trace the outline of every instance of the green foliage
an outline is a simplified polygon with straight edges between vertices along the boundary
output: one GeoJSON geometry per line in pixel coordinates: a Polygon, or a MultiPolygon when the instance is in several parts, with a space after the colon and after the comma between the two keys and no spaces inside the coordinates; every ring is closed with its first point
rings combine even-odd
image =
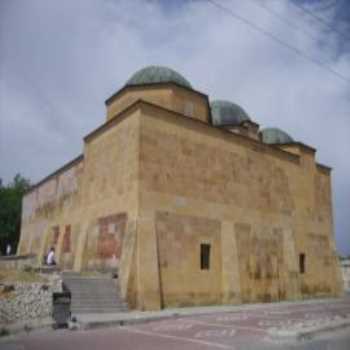
{"type": "Polygon", "coordinates": [[[19,174],[17,174],[12,182],[5,186],[4,186],[0,178],[0,248],[3,254],[7,243],[10,243],[12,247],[12,253],[15,253],[19,238],[20,232],[21,214],[22,198],[24,194],[30,187],[30,181],[24,178],[19,174]]]}

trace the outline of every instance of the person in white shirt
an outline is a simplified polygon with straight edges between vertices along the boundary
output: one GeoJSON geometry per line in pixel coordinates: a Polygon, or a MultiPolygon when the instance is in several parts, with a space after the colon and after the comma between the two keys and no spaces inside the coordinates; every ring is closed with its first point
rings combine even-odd
{"type": "Polygon", "coordinates": [[[52,247],[49,252],[47,256],[47,257],[46,261],[47,265],[56,265],[55,258],[54,254],[55,252],[54,248],[52,247]]]}
{"type": "Polygon", "coordinates": [[[12,248],[10,244],[8,243],[6,247],[6,254],[7,256],[11,255],[12,248]]]}

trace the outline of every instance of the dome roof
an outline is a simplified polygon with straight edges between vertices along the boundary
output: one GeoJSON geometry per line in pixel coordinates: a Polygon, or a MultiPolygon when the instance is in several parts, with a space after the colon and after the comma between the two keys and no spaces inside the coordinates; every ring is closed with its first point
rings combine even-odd
{"type": "Polygon", "coordinates": [[[135,72],[131,77],[126,83],[126,86],[140,85],[147,84],[168,82],[172,82],[188,88],[192,88],[191,84],[180,74],[173,70],[167,67],[161,66],[148,66],[135,72]]]}
{"type": "Polygon", "coordinates": [[[238,105],[229,101],[219,100],[215,100],[210,103],[212,118],[213,125],[218,125],[216,126],[225,125],[238,125],[245,121],[250,119],[247,113],[238,105]]]}
{"type": "Polygon", "coordinates": [[[294,139],[288,134],[282,130],[278,128],[266,128],[261,131],[262,139],[263,142],[269,144],[282,144],[294,142],[294,139]]]}

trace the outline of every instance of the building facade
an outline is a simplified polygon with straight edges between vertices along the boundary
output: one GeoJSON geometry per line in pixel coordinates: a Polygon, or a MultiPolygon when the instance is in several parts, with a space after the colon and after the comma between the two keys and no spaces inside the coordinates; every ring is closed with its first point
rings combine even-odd
{"type": "Polygon", "coordinates": [[[288,134],[278,129],[260,129],[241,107],[228,101],[209,101],[208,96],[195,90],[187,80],[171,69],[151,66],[136,72],[122,89],[106,100],[107,113],[106,122],[85,137],[83,154],[38,183],[24,196],[19,254],[36,253],[40,262],[50,246],[55,246],[61,268],[76,270],[118,270],[122,294],[131,308],[146,310],[177,306],[271,301],[320,296],[336,296],[342,292],[341,272],[338,265],[333,232],[330,168],[316,162],[314,148],[293,140],[288,134]]]}

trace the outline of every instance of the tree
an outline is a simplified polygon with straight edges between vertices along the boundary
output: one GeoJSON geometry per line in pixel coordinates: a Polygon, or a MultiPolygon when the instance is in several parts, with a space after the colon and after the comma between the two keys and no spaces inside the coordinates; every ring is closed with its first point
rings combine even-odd
{"type": "Polygon", "coordinates": [[[0,248],[3,254],[5,252],[5,248],[7,243],[11,244],[13,252],[16,251],[20,234],[21,216],[22,198],[24,194],[30,187],[30,181],[19,174],[14,177],[13,181],[6,186],[4,186],[2,181],[0,178],[0,248]]]}

